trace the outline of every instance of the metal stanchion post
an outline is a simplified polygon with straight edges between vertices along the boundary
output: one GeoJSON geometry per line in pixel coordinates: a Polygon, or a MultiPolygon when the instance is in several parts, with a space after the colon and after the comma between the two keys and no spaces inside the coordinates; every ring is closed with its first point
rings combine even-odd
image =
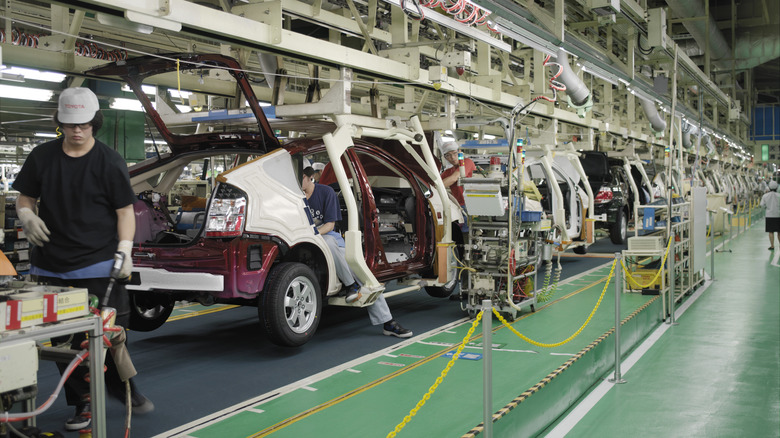
{"type": "Polygon", "coordinates": [[[675,320],[675,291],[676,287],[675,258],[675,233],[672,231],[671,235],[669,253],[667,260],[669,261],[669,305],[670,315],[666,322],[668,325],[675,325],[679,324],[675,320]]]}
{"type": "Polygon", "coordinates": [[[714,264],[715,251],[715,247],[714,240],[715,242],[714,229],[714,214],[711,210],[709,213],[710,219],[710,246],[711,268],[711,281],[715,281],[715,274],[714,270],[715,262],[714,264]]]}
{"type": "MultiPolygon", "coordinates": [[[[733,213],[730,212],[728,216],[729,216],[729,236],[728,240],[724,243],[724,248],[728,248],[728,246],[727,246],[729,242],[732,238],[733,220],[733,213]]],[[[731,250],[730,249],[726,249],[726,251],[731,252],[731,250]]]]}
{"type": "Polygon", "coordinates": [[[622,277],[621,254],[620,252],[615,252],[615,334],[615,366],[614,377],[607,380],[610,382],[618,384],[627,383],[622,377],[620,367],[621,359],[620,336],[620,324],[621,320],[620,315],[620,306],[622,294],[622,290],[623,282],[622,277]]]}
{"type": "Polygon", "coordinates": [[[492,438],[493,423],[492,418],[493,411],[492,406],[492,301],[488,299],[482,301],[482,307],[483,315],[482,319],[483,337],[483,410],[484,436],[487,438],[492,438]]]}

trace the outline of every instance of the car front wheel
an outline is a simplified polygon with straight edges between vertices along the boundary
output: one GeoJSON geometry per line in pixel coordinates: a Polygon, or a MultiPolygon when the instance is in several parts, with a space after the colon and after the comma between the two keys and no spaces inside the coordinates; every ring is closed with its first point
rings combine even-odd
{"type": "Polygon", "coordinates": [[[282,263],[272,269],[269,275],[263,292],[262,303],[257,310],[270,340],[277,345],[295,347],[305,344],[312,337],[318,326],[322,309],[322,300],[319,287],[314,272],[305,264],[294,263],[282,263]]]}
{"type": "Polygon", "coordinates": [[[129,327],[131,330],[147,332],[152,331],[160,327],[165,323],[172,312],[174,304],[170,298],[166,296],[154,293],[146,292],[130,292],[130,318],[129,327]]]}
{"type": "Polygon", "coordinates": [[[624,244],[626,240],[627,234],[627,216],[623,210],[618,210],[616,220],[612,226],[610,230],[610,239],[613,244],[624,244]]]}

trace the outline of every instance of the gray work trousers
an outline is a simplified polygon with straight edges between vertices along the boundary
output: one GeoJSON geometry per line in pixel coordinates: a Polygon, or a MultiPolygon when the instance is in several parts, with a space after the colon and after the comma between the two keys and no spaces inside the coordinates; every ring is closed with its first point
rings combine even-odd
{"type": "MultiPolygon", "coordinates": [[[[347,262],[345,256],[345,248],[339,246],[334,236],[325,234],[323,237],[327,244],[333,256],[336,272],[339,279],[345,286],[350,285],[355,282],[361,284],[352,271],[347,262]]],[[[372,325],[378,325],[392,320],[392,315],[383,294],[381,294],[376,300],[373,305],[367,307],[367,309],[372,325]]]]}

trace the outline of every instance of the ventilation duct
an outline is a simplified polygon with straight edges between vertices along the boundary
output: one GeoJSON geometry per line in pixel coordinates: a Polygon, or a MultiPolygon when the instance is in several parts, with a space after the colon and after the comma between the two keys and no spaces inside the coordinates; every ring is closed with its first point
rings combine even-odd
{"type": "MultiPolygon", "coordinates": [[[[712,16],[709,16],[709,34],[706,29],[707,23],[702,20],[697,20],[683,21],[683,25],[694,38],[703,51],[709,50],[712,62],[720,69],[727,69],[731,68],[731,52],[729,46],[712,16]],[[705,48],[708,38],[709,40],[709,47],[705,48]]],[[[684,18],[701,17],[705,15],[705,9],[702,0],[666,0],[669,6],[679,18],[684,18]]]]}
{"type": "Polygon", "coordinates": [[[692,141],[691,137],[699,132],[696,126],[686,123],[685,123],[682,129],[682,143],[684,148],[689,149],[692,147],[692,141]]]}
{"type": "Polygon", "coordinates": [[[269,88],[273,89],[276,77],[277,70],[278,68],[278,64],[276,55],[265,53],[258,53],[259,62],[265,77],[269,88]]]}
{"type": "Polygon", "coordinates": [[[651,125],[652,130],[657,134],[662,134],[666,129],[666,122],[662,115],[658,111],[654,102],[648,99],[642,98],[644,97],[637,96],[640,100],[641,105],[651,125]]]}
{"type": "Polygon", "coordinates": [[[578,115],[583,118],[585,113],[592,107],[592,100],[590,91],[584,83],[572,70],[569,64],[567,54],[563,49],[559,48],[556,55],[555,62],[561,66],[561,73],[556,80],[566,85],[566,92],[570,105],[578,109],[578,115]]]}

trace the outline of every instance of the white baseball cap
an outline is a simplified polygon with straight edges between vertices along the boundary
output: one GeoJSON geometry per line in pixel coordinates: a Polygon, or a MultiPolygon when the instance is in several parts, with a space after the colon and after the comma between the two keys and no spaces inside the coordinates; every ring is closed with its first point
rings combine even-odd
{"type": "Polygon", "coordinates": [[[59,96],[57,118],[59,123],[76,124],[82,124],[92,121],[97,111],[100,109],[97,97],[90,89],[81,87],[69,88],[62,91],[59,96]]]}
{"type": "Polygon", "coordinates": [[[325,168],[325,164],[324,164],[320,162],[316,162],[312,164],[313,169],[316,171],[321,171],[325,168]]]}
{"type": "Polygon", "coordinates": [[[454,141],[446,141],[448,142],[444,142],[441,146],[441,151],[442,155],[446,155],[449,152],[454,151],[458,151],[459,147],[458,143],[454,141]]]}
{"type": "Polygon", "coordinates": [[[778,183],[776,181],[772,180],[769,184],[769,189],[772,190],[776,190],[778,187],[778,183]]]}

